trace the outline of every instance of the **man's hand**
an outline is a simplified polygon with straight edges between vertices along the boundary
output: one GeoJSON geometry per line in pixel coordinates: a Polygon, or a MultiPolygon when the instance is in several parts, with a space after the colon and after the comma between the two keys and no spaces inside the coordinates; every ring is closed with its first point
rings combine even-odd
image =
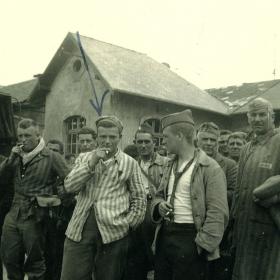
{"type": "Polygon", "coordinates": [[[271,197],[272,198],[263,199],[259,199],[254,196],[253,197],[254,202],[258,204],[263,207],[268,208],[275,204],[279,203],[280,201],[280,194],[277,194],[271,197]]]}
{"type": "Polygon", "coordinates": [[[96,165],[99,161],[99,160],[104,159],[106,158],[108,149],[104,148],[97,148],[96,150],[92,151],[91,156],[91,157],[88,164],[89,164],[90,169],[92,169],[93,170],[96,165]]]}
{"type": "Polygon", "coordinates": [[[171,204],[168,202],[164,201],[160,203],[158,209],[159,213],[161,217],[170,217],[168,216],[173,215],[173,208],[171,204]]]}
{"type": "Polygon", "coordinates": [[[10,154],[9,158],[9,162],[13,162],[17,157],[19,157],[22,152],[22,148],[21,145],[17,145],[13,147],[10,154]]]}

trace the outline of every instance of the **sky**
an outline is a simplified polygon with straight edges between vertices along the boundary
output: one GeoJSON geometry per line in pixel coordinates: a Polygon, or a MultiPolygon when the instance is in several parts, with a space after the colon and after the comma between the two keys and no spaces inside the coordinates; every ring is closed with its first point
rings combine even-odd
{"type": "Polygon", "coordinates": [[[68,32],[80,31],[80,34],[147,54],[159,62],[166,62],[170,65],[172,70],[190,82],[203,89],[233,85],[238,85],[244,83],[276,79],[280,79],[280,17],[278,12],[280,8],[280,0],[98,0],[81,0],[77,1],[69,0],[12,0],[6,1],[0,0],[1,15],[0,20],[0,86],[21,82],[30,79],[35,75],[43,72],[68,32]]]}

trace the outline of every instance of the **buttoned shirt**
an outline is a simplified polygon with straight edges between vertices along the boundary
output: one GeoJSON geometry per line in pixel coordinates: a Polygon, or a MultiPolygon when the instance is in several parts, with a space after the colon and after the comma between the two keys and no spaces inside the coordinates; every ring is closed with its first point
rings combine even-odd
{"type": "Polygon", "coordinates": [[[65,191],[78,193],[76,206],[72,217],[66,232],[66,236],[73,241],[79,242],[82,238],[82,233],[84,225],[90,213],[91,207],[94,207],[97,224],[104,244],[109,243],[122,238],[128,234],[130,227],[133,228],[140,224],[144,218],[146,206],[146,195],[144,186],[142,182],[141,171],[136,161],[121,151],[118,151],[111,161],[106,164],[101,160],[98,162],[93,171],[89,167],[89,161],[91,157],[91,152],[80,154],[75,166],[65,180],[65,191]]]}
{"type": "Polygon", "coordinates": [[[65,178],[69,171],[65,161],[60,154],[52,151],[45,147],[42,151],[35,156],[27,165],[23,165],[20,157],[17,158],[13,164],[9,163],[8,159],[3,162],[0,167],[0,175],[4,174],[10,171],[13,171],[13,182],[15,193],[13,204],[13,208],[17,208],[18,211],[21,211],[21,215],[25,218],[32,215],[31,206],[31,199],[39,195],[53,195],[53,187],[59,178],[63,180],[65,178]]]}

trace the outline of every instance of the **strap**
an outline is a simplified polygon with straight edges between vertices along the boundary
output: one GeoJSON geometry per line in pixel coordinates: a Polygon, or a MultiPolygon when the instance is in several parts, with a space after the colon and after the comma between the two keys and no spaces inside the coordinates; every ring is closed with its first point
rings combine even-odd
{"type": "Polygon", "coordinates": [[[149,187],[150,193],[153,197],[154,195],[156,190],[158,186],[157,187],[156,181],[152,178],[151,177],[142,167],[141,164],[139,164],[141,171],[146,178],[147,178],[149,183],[150,183],[148,187],[149,187]],[[152,191],[150,185],[151,184],[154,188],[152,191]]]}
{"type": "MultiPolygon", "coordinates": [[[[195,154],[191,160],[187,163],[183,170],[184,171],[179,172],[175,171],[175,168],[174,163],[172,167],[174,174],[175,178],[171,195],[170,202],[171,205],[174,206],[175,194],[177,187],[178,184],[180,179],[185,172],[189,169],[193,162],[195,158],[196,154],[195,154]]],[[[179,162],[176,162],[176,166],[178,163],[179,162]]],[[[177,169],[177,166],[176,167],[177,169]]]]}

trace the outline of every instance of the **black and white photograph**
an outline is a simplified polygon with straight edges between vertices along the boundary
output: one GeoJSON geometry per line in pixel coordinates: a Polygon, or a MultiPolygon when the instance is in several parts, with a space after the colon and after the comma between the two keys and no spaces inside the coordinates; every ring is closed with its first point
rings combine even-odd
{"type": "Polygon", "coordinates": [[[280,280],[280,9],[280,2],[276,0],[141,0],[87,0],[73,1],[12,0],[0,2],[0,216],[0,280],[280,280]]]}

